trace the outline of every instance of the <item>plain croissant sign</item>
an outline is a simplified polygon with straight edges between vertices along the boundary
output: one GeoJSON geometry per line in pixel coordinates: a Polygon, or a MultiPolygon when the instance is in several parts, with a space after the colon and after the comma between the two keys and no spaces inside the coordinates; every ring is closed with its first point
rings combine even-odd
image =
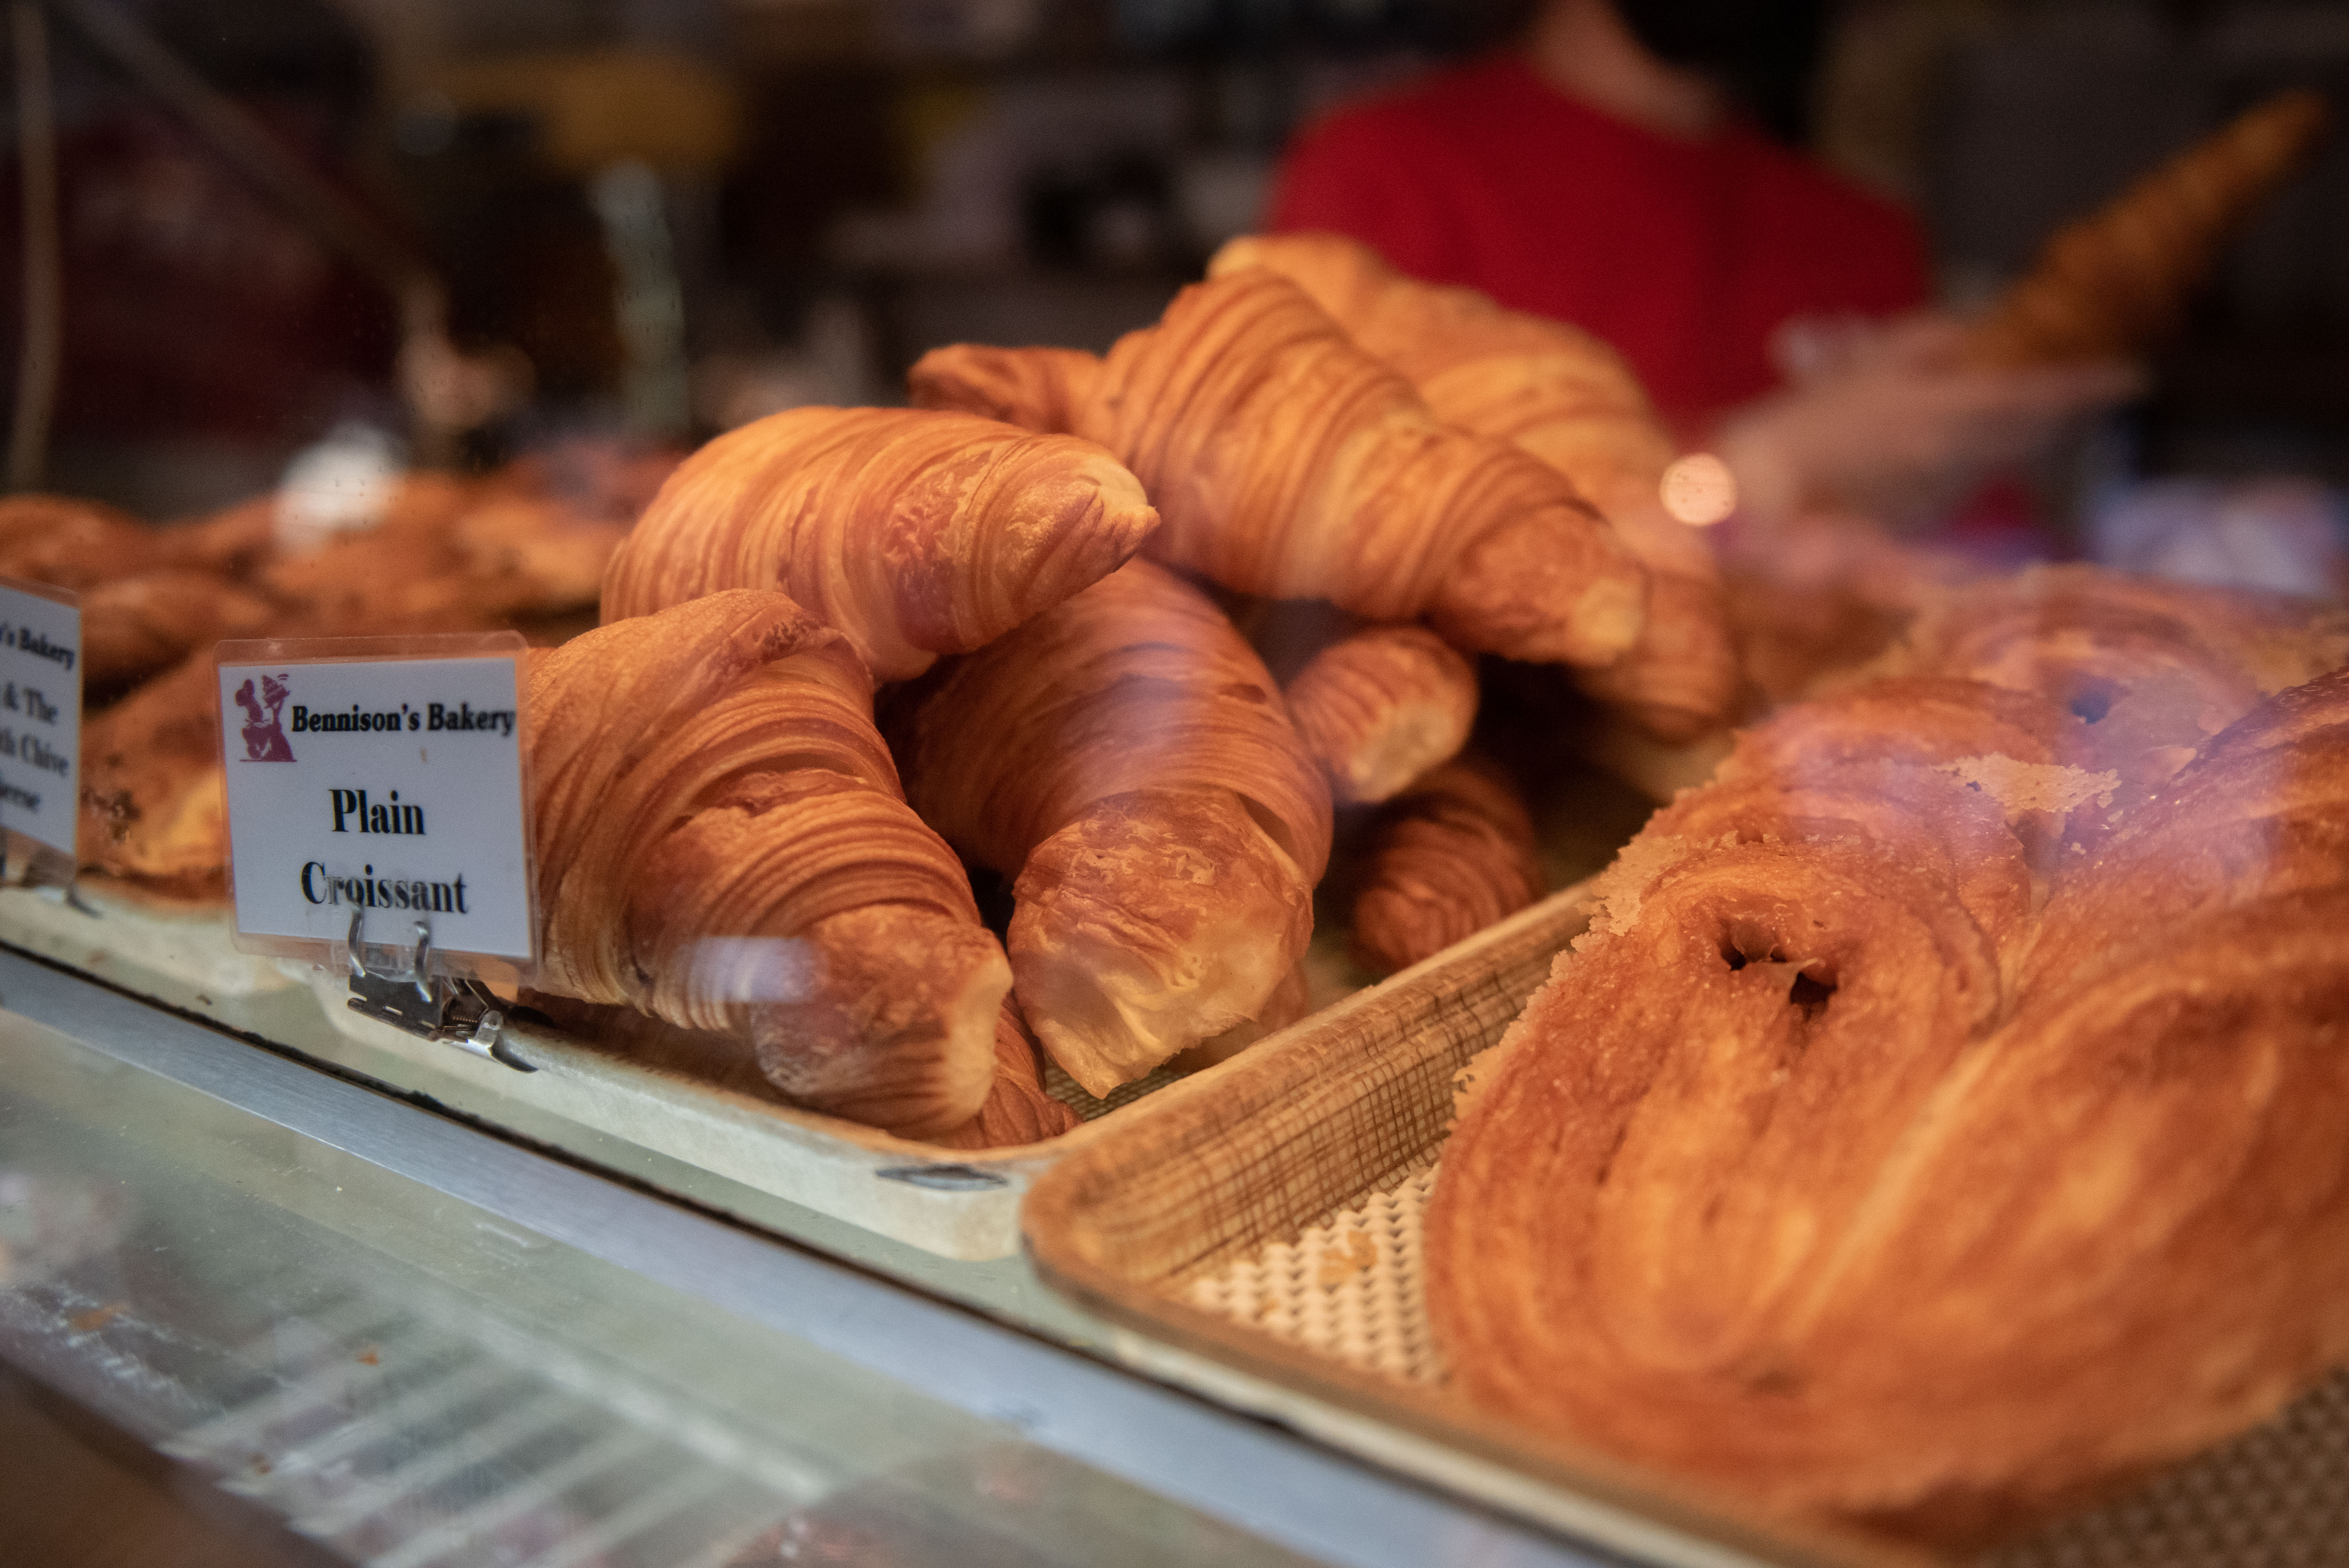
{"type": "Polygon", "coordinates": [[[0,578],[0,826],[61,857],[68,875],[76,851],[82,684],[78,601],[72,593],[10,578],[0,578]]]}
{"type": "Polygon", "coordinates": [[[341,946],[356,927],[365,945],[410,949],[424,934],[437,954],[492,958],[526,968],[533,957],[530,841],[521,750],[522,638],[506,634],[221,644],[218,670],[234,911],[240,947],[319,957],[341,946]]]}

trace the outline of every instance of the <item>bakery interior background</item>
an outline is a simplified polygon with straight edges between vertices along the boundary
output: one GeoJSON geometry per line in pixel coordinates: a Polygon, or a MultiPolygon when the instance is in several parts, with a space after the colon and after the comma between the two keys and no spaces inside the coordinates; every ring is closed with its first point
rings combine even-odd
{"type": "MultiPolygon", "coordinates": [[[[1334,104],[1489,44],[1518,6],[1380,0],[83,0],[48,8],[63,335],[39,483],[162,518],[194,512],[354,459],[477,467],[581,442],[685,442],[796,403],[902,402],[903,369],[929,346],[963,340],[1101,346],[1152,319],[1221,241],[1255,225],[1290,133],[1334,104]],[[123,16],[212,91],[248,112],[359,221],[360,246],[326,243],[332,225],[207,135],[103,37],[106,15],[123,16]],[[398,254],[440,283],[429,322],[398,296],[398,254]]],[[[2021,270],[2047,233],[2237,108],[2283,84],[2349,88],[2349,8],[2318,0],[1854,0],[1830,10],[1820,59],[1781,128],[1847,177],[1913,205],[1930,237],[1943,303],[1963,308],[2021,270]]],[[[2349,137],[2337,137],[2234,246],[2141,400],[2078,431],[2023,476],[2066,552],[2157,567],[2181,536],[2231,558],[2166,565],[2279,587],[2340,572],[2349,437],[2349,137]]],[[[0,327],[10,366],[23,357],[23,195],[14,155],[0,203],[0,327]]]]}

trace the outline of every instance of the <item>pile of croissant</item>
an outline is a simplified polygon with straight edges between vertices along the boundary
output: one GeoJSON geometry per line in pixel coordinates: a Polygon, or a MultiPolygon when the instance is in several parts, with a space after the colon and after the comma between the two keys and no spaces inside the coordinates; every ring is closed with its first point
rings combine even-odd
{"type": "Polygon", "coordinates": [[[1671,448],[1622,362],[1583,334],[1402,278],[1350,241],[1313,236],[1236,242],[1161,317],[1098,356],[1058,349],[941,348],[912,370],[913,408],[796,408],[722,435],[681,465],[610,562],[599,629],[533,659],[529,700],[544,946],[540,1003],[565,1021],[644,1036],[634,1017],[754,1060],[766,1081],[800,1104],[950,1145],[1020,1143],[1072,1124],[1040,1086],[1045,1056],[1099,1097],[1170,1060],[1210,1061],[1302,1013],[1304,957],[1338,806],[1384,806],[1355,910],[1357,951],[1381,969],[1409,964],[1538,895],[1530,820],[1507,778],[1462,751],[1477,703],[1477,654],[1567,666],[1599,698],[1668,735],[1719,724],[1737,684],[1709,556],[1656,499],[1671,448]],[[1001,878],[1011,905],[1001,940],[981,919],[966,865],[1001,878]],[[1311,600],[1314,635],[1250,640],[1241,628],[1300,624],[1267,605],[1311,600]]]}
{"type": "Polygon", "coordinates": [[[610,473],[558,476],[527,461],[474,480],[419,471],[399,480],[377,525],[320,541],[294,538],[283,525],[275,494],[191,522],[157,528],[99,503],[33,493],[0,499],[0,573],[73,590],[80,601],[85,708],[78,849],[83,869],[148,894],[202,903],[225,898],[226,828],[212,648],[222,638],[383,634],[523,627],[527,633],[559,633],[563,617],[594,608],[603,567],[640,503],[644,462],[616,464],[610,473]]]}
{"type": "Polygon", "coordinates": [[[1595,919],[1493,1056],[1476,1064],[1426,1222],[1430,1308],[1455,1386],[1474,1401],[1535,1427],[1729,1491],[1764,1507],[1959,1545],[2002,1537],[2265,1418],[2349,1353],[2349,620],[2303,601],[2174,586],[2067,567],[1967,587],[1930,606],[1871,674],[1744,732],[1715,779],[1661,810],[1598,884],[1595,919]]]}

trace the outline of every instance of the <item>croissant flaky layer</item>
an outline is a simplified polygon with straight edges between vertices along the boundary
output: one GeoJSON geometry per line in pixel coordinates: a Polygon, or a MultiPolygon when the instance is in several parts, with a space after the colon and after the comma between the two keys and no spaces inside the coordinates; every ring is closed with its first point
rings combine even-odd
{"type": "Polygon", "coordinates": [[[1313,655],[1283,691],[1299,732],[1321,764],[1340,804],[1373,803],[1388,799],[1432,769],[1450,759],[1465,743],[1477,709],[1478,689],[1474,665],[1440,638],[1418,625],[1371,625],[1340,635],[1313,655]]]}
{"type": "Polygon", "coordinates": [[[1438,421],[1514,442],[1559,470],[1609,516],[1655,503],[1662,473],[1674,456],[1673,444],[1635,377],[1614,349],[1570,325],[1500,307],[1476,290],[1424,284],[1393,270],[1375,251],[1346,236],[1324,232],[1241,236],[1226,243],[1208,264],[1211,278],[1263,266],[1296,283],[1369,354],[1413,383],[1438,421]]]}
{"type": "Polygon", "coordinates": [[[1049,1051],[1090,1092],[1102,1095],[1175,1053],[1257,1016],[1310,935],[1310,893],[1327,861],[1331,829],[1330,794],[1261,663],[1210,600],[1162,568],[1137,562],[950,668],[907,696],[890,719],[914,802],[930,822],[979,861],[1015,879],[1009,944],[1021,1008],[1049,1051]]]}
{"type": "Polygon", "coordinates": [[[1009,348],[965,344],[929,350],[908,372],[908,398],[916,407],[968,412],[1040,433],[1067,433],[1075,429],[1081,407],[1093,396],[1101,367],[1100,358],[1083,351],[1044,347],[1009,348]]]}
{"type": "Polygon", "coordinates": [[[1407,967],[1532,903],[1544,885],[1533,823],[1514,782],[1490,762],[1473,757],[1450,762],[1413,783],[1392,801],[1372,830],[1368,872],[1353,901],[1351,946],[1356,961],[1374,973],[1388,974],[1407,967]]]}
{"type": "Polygon", "coordinates": [[[1409,279],[1358,242],[1330,232],[1239,237],[1226,243],[1209,264],[1211,277],[1264,266],[1297,283],[1371,355],[1412,382],[1439,422],[1516,445],[1564,475],[1607,516],[1651,574],[1646,624],[1636,645],[1583,681],[1586,688],[1667,741],[1685,740],[1728,719],[1739,689],[1720,573],[1705,542],[1661,505],[1660,482],[1674,454],[1674,444],[1630,369],[1611,348],[1569,325],[1502,308],[1477,292],[1409,279]]]}
{"type": "Polygon", "coordinates": [[[2070,640],[2036,692],[1942,677],[1889,680],[1788,712],[1743,740],[1718,781],[1661,811],[1602,880],[1600,913],[1484,1069],[1447,1150],[1427,1231],[1431,1312],[1459,1387],[1489,1408],[1794,1513],[1833,1516],[1949,1544],[2005,1535],[2261,1419],[2349,1352],[2349,669],[2261,701],[2155,789],[2075,765],[2095,728],[2060,699],[2084,650],[2140,634],[2142,623],[2106,616],[2070,640]]]}
{"type": "Polygon", "coordinates": [[[999,1008],[995,1038],[995,1075],[988,1098],[972,1121],[933,1140],[947,1147],[972,1149],[1015,1147],[1042,1141],[1074,1129],[1081,1123],[1074,1110],[1044,1091],[1042,1051],[1012,997],[1006,996],[999,1008]]]}
{"type": "Polygon", "coordinates": [[[624,1003],[689,1029],[727,1032],[750,1043],[769,1079],[804,1103],[907,1133],[946,1131],[976,1115],[992,1083],[994,1015],[1010,980],[1003,953],[979,923],[959,861],[901,799],[895,766],[871,719],[871,679],[842,637],[781,594],[737,589],[605,627],[533,659],[529,697],[543,949],[541,988],[594,1003],[624,1003]]]}
{"type": "Polygon", "coordinates": [[[1158,521],[1135,479],[1098,446],[1065,436],[1038,435],[969,415],[928,410],[806,407],[768,417],[713,440],[677,470],[613,561],[603,585],[605,621],[638,615],[728,587],[781,590],[843,634],[879,679],[918,676],[940,654],[975,649],[1112,571],[1138,550],[1158,521]]]}
{"type": "Polygon", "coordinates": [[[1533,660],[1602,665],[1636,641],[1644,614],[1645,571],[1564,476],[1506,443],[1440,425],[1408,382],[1362,350],[1293,283],[1259,266],[1184,289],[1154,326],[1126,335],[1097,366],[1071,360],[1063,351],[954,349],[926,356],[913,377],[919,399],[1049,423],[1066,414],[1075,433],[1101,443],[1134,470],[1164,520],[1148,552],[1237,592],[1276,598],[1323,598],[1370,620],[1425,619],[1456,645],[1533,660]]]}

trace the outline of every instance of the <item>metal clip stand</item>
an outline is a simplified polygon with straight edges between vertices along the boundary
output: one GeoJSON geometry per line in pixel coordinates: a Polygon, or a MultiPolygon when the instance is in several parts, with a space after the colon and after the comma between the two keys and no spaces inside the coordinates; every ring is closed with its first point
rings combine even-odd
{"type": "Polygon", "coordinates": [[[347,941],[351,1010],[424,1038],[458,1047],[517,1071],[534,1072],[536,1068],[515,1056],[502,1037],[504,1004],[475,979],[428,974],[430,937],[429,922],[415,921],[416,945],[407,972],[369,970],[363,955],[361,935],[364,908],[354,908],[347,941]]]}

